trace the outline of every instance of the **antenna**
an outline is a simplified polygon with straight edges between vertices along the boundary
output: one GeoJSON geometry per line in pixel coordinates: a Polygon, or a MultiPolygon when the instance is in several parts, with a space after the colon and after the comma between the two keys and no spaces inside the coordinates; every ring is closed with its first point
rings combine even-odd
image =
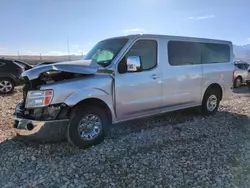
{"type": "Polygon", "coordinates": [[[69,60],[70,62],[70,53],[69,42],[68,35],[67,37],[67,46],[68,52],[69,60]]]}

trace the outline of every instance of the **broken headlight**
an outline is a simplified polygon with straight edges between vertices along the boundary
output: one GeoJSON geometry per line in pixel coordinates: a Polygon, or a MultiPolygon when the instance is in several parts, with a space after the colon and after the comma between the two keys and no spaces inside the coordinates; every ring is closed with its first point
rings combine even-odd
{"type": "Polygon", "coordinates": [[[25,106],[25,108],[29,109],[30,108],[44,107],[49,105],[51,103],[53,96],[53,90],[44,90],[42,91],[28,91],[25,106]]]}

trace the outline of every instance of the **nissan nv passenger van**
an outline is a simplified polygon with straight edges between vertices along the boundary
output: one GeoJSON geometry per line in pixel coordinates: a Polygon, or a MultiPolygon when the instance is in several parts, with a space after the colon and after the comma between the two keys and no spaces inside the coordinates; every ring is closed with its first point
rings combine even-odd
{"type": "Polygon", "coordinates": [[[143,34],[111,38],[98,42],[82,60],[37,66],[30,70],[26,71],[22,74],[22,79],[25,83],[23,94],[23,99],[17,106],[14,116],[15,120],[14,127],[17,133],[22,136],[37,139],[47,139],[67,136],[70,143],[80,148],[85,148],[101,142],[109,125],[125,121],[192,107],[201,107],[202,113],[208,115],[216,113],[218,109],[220,101],[229,97],[232,93],[233,79],[233,52],[232,43],[228,41],[186,37],[143,34]]]}

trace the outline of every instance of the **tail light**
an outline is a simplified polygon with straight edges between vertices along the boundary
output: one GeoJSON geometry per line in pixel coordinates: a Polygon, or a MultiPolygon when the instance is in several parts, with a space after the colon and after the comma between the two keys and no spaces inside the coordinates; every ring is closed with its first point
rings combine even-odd
{"type": "Polygon", "coordinates": [[[21,71],[25,71],[25,69],[21,67],[18,67],[17,70],[21,71]]]}

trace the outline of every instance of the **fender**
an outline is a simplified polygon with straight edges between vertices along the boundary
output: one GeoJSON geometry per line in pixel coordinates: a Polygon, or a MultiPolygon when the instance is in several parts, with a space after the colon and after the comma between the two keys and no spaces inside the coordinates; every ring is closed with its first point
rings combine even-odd
{"type": "Polygon", "coordinates": [[[205,93],[208,87],[213,84],[217,84],[221,87],[222,91],[222,99],[223,97],[224,92],[225,94],[224,82],[224,78],[220,77],[222,78],[216,78],[209,80],[207,80],[207,81],[203,83],[202,93],[202,97],[201,100],[202,100],[205,93]]]}
{"type": "Polygon", "coordinates": [[[0,76],[0,78],[9,78],[13,80],[15,85],[16,83],[17,85],[18,79],[15,75],[8,73],[1,73],[0,76]]]}
{"type": "Polygon", "coordinates": [[[67,97],[64,101],[64,103],[71,107],[72,107],[82,101],[87,99],[91,99],[95,98],[101,100],[105,103],[106,103],[110,110],[112,115],[112,119],[115,120],[115,115],[113,101],[112,92],[108,93],[108,92],[99,88],[92,88],[90,89],[78,90],[67,97]]]}
{"type": "Polygon", "coordinates": [[[101,89],[97,88],[91,88],[93,89],[88,89],[78,90],[75,92],[69,95],[64,101],[64,103],[71,107],[75,105],[81,101],[90,98],[95,98],[99,99],[103,101],[108,105],[110,105],[109,104],[113,106],[112,103],[112,95],[105,91],[101,89]]]}
{"type": "Polygon", "coordinates": [[[16,80],[18,78],[14,75],[9,73],[1,73],[0,76],[1,78],[6,77],[16,80]]]}

